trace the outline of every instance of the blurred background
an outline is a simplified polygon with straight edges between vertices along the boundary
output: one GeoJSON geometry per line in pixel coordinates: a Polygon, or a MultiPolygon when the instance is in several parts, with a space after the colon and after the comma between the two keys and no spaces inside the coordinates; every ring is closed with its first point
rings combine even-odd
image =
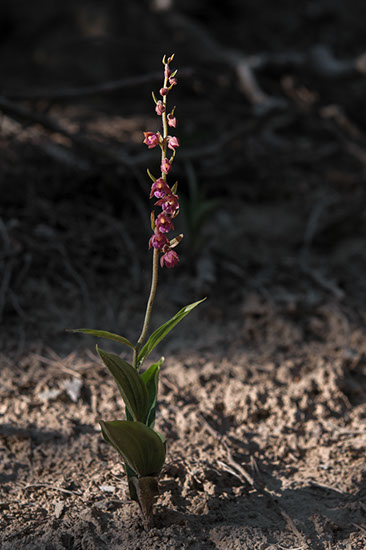
{"type": "MultiPolygon", "coordinates": [[[[57,349],[69,350],[81,340],[64,334],[64,328],[86,326],[114,331],[135,339],[149,287],[151,255],[147,249],[151,203],[148,198],[150,183],[146,170],[158,173],[159,155],[142,144],[143,132],[159,130],[150,91],[161,88],[163,54],[176,54],[172,68],[178,68],[178,82],[168,99],[175,106],[180,144],[171,180],[178,179],[182,208],[176,229],[186,235],[179,247],[181,262],[175,269],[162,271],[159,294],[161,317],[207,294],[203,321],[219,323],[261,315],[261,301],[270,302],[287,318],[301,327],[303,337],[316,337],[323,319],[322,304],[333,303],[357,323],[365,321],[366,137],[366,48],[364,26],[366,7],[363,1],[307,0],[298,4],[288,0],[226,1],[149,0],[141,1],[2,0],[0,7],[0,280],[1,349],[20,354],[33,342],[45,342],[57,349]],[[311,324],[306,314],[316,311],[311,324]]],[[[250,341],[254,341],[249,324],[242,334],[250,341]]]]}

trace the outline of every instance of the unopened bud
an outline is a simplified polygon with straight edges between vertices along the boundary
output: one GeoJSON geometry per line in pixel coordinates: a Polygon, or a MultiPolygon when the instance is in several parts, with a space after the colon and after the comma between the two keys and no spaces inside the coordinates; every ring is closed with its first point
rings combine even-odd
{"type": "Polygon", "coordinates": [[[177,137],[173,136],[174,137],[168,137],[168,148],[169,148],[174,151],[176,147],[179,147],[180,145],[179,141],[177,137]]]}
{"type": "MultiPolygon", "coordinates": [[[[167,174],[170,172],[171,168],[171,164],[173,156],[172,157],[170,160],[168,158],[164,158],[161,165],[161,169],[163,173],[167,174]]],[[[173,154],[174,156],[174,153],[173,154]]]]}
{"type": "Polygon", "coordinates": [[[181,234],[176,237],[175,236],[172,240],[171,239],[169,244],[170,248],[174,248],[175,247],[180,243],[183,238],[183,234],[181,234]]]}
{"type": "Polygon", "coordinates": [[[156,105],[155,109],[156,113],[160,116],[165,112],[165,106],[164,106],[162,101],[160,100],[159,100],[156,105]]]}
{"type": "Polygon", "coordinates": [[[177,122],[177,121],[176,117],[172,114],[168,114],[167,117],[167,121],[169,126],[172,127],[176,128],[177,122]]]}

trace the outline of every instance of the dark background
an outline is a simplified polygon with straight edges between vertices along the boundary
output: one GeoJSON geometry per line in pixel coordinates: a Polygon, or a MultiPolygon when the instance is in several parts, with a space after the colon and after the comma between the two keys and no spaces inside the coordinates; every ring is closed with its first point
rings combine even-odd
{"type": "Polygon", "coordinates": [[[181,265],[161,273],[160,307],[173,310],[204,295],[209,296],[205,312],[208,320],[234,319],[246,294],[254,290],[271,299],[306,324],[306,313],[331,300],[357,323],[364,323],[365,289],[366,118],[365,105],[365,3],[361,1],[280,1],[174,2],[163,10],[164,2],[132,1],[2,1],[0,8],[0,158],[1,222],[0,259],[1,263],[0,314],[4,326],[2,347],[20,353],[35,339],[70,349],[78,341],[62,333],[65,327],[86,326],[122,331],[132,339],[140,323],[150,279],[149,226],[149,181],[145,169],[158,170],[158,154],[142,145],[143,131],[159,129],[150,92],[161,87],[162,54],[176,52],[173,68],[178,68],[179,84],[168,99],[177,106],[179,148],[171,179],[178,178],[182,209],[176,228],[186,234],[179,248],[181,265]],[[238,75],[238,64],[250,62],[260,92],[255,96],[245,91],[238,75]]]}

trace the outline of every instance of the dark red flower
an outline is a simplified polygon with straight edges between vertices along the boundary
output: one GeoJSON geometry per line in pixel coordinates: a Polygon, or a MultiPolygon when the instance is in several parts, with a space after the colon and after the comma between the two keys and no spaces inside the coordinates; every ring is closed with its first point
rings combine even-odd
{"type": "Polygon", "coordinates": [[[165,214],[166,213],[160,213],[156,220],[155,225],[159,232],[166,233],[175,228],[174,227],[174,226],[169,216],[170,215],[165,214]]]}
{"type": "Polygon", "coordinates": [[[178,254],[174,251],[170,250],[167,252],[162,256],[161,255],[160,261],[161,267],[165,266],[169,268],[174,267],[179,262],[179,258],[178,254]]]}
{"type": "Polygon", "coordinates": [[[145,138],[143,142],[144,143],[148,146],[149,149],[153,148],[159,144],[160,140],[160,134],[158,133],[148,132],[144,132],[144,134],[145,138]]]}
{"type": "Polygon", "coordinates": [[[149,241],[149,248],[153,247],[154,248],[161,251],[165,246],[169,245],[169,239],[164,234],[157,230],[156,230],[154,234],[151,237],[149,241]]]}
{"type": "Polygon", "coordinates": [[[154,196],[159,199],[160,199],[165,196],[171,194],[171,190],[168,184],[161,178],[158,178],[152,185],[151,189],[150,198],[154,196]]]}
{"type": "Polygon", "coordinates": [[[168,195],[167,195],[155,203],[155,205],[161,206],[164,212],[172,216],[176,213],[179,208],[178,195],[172,194],[168,195]]]}

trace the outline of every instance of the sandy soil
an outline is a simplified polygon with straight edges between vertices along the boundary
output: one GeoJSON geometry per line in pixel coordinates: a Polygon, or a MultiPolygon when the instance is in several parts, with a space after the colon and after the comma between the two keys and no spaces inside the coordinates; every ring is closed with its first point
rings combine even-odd
{"type": "Polygon", "coordinates": [[[308,319],[307,337],[294,319],[300,305],[293,303],[279,309],[258,294],[250,294],[242,304],[242,315],[222,331],[222,322],[209,322],[210,305],[203,306],[194,326],[185,326],[180,337],[170,339],[164,351],[169,358],[162,372],[158,424],[168,441],[167,462],[161,475],[160,492],[155,509],[155,528],[148,533],[144,531],[137,505],[129,501],[123,468],[116,453],[102,440],[97,419],[121,418],[121,403],[112,380],[92,354],[76,352],[62,359],[48,350],[38,348],[15,363],[8,358],[2,357],[1,502],[2,549],[125,548],[170,548],[267,549],[294,548],[362,550],[365,546],[365,486],[364,452],[366,437],[365,414],[366,342],[364,330],[351,328],[332,305],[324,305],[308,319]],[[208,351],[211,341],[217,342],[214,350],[208,351]],[[253,347],[253,337],[261,343],[253,347]]]}

